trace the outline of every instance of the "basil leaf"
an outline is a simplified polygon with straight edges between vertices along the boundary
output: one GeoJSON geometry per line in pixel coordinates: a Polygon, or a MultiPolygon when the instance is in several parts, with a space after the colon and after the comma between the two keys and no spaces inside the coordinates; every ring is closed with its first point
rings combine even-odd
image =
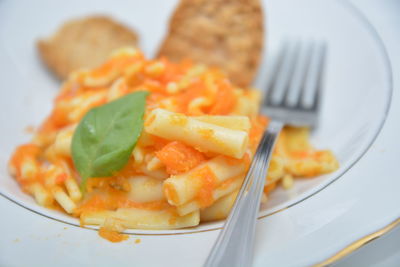
{"type": "Polygon", "coordinates": [[[140,135],[143,128],[143,119],[145,108],[145,102],[148,92],[140,91],[125,96],[116,100],[90,110],[82,119],[74,133],[71,146],[73,162],[82,179],[82,185],[85,185],[87,179],[93,177],[103,177],[110,176],[125,166],[140,135]]]}

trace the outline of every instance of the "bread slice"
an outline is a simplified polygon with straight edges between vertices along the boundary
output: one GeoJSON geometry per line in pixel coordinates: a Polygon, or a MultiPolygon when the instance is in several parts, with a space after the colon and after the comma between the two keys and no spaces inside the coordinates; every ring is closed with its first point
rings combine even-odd
{"type": "Polygon", "coordinates": [[[65,23],[54,35],[47,39],[38,41],[37,46],[40,56],[50,69],[61,79],[66,79],[71,71],[82,68],[92,68],[101,64],[108,58],[112,51],[121,47],[132,46],[137,46],[138,38],[135,32],[106,16],[91,16],[86,18],[71,20],[65,23]]]}
{"type": "Polygon", "coordinates": [[[186,58],[189,58],[196,62],[219,67],[223,69],[228,75],[232,82],[239,86],[245,87],[250,85],[257,71],[261,56],[263,44],[263,14],[261,5],[259,0],[181,0],[174,13],[170,21],[169,32],[165,38],[160,48],[157,56],[165,56],[173,61],[179,61],[186,58]]]}

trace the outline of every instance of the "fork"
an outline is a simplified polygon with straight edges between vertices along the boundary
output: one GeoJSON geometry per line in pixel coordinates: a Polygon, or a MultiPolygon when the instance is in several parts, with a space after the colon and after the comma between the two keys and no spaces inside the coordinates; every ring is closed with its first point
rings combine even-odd
{"type": "Polygon", "coordinates": [[[284,125],[303,126],[315,127],[319,113],[326,48],[325,43],[313,42],[298,42],[296,43],[285,43],[280,51],[278,59],[267,83],[267,89],[264,102],[261,108],[261,113],[269,116],[271,120],[264,132],[250,167],[234,205],[205,263],[205,267],[232,266],[251,266],[253,255],[256,222],[270,158],[277,138],[284,125]]]}

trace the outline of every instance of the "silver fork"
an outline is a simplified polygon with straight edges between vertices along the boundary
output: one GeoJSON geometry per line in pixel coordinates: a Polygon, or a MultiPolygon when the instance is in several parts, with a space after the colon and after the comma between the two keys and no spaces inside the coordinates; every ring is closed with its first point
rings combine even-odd
{"type": "Polygon", "coordinates": [[[326,50],[326,46],[321,43],[306,43],[286,43],[281,50],[279,57],[268,82],[265,100],[262,106],[261,112],[269,116],[271,120],[263,135],[247,175],[230,214],[207,259],[205,266],[209,267],[230,266],[251,266],[253,255],[255,229],[259,207],[271,154],[276,140],[282,128],[286,124],[297,126],[316,126],[320,104],[323,72],[326,50]]]}

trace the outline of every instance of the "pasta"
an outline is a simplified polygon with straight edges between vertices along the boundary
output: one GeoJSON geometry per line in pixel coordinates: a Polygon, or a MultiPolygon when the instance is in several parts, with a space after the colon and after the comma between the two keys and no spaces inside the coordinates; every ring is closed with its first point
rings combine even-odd
{"type": "Polygon", "coordinates": [[[200,220],[199,210],[184,216],[178,216],[167,210],[159,211],[155,211],[132,208],[128,209],[119,209],[115,211],[87,212],[81,218],[82,223],[86,225],[103,225],[108,218],[116,219],[120,225],[124,228],[156,229],[171,229],[188,227],[198,225],[200,220]]]}
{"type": "Polygon", "coordinates": [[[197,148],[200,151],[209,151],[222,154],[236,158],[241,158],[246,150],[248,142],[248,134],[244,131],[238,130],[234,130],[211,123],[209,123],[189,117],[183,114],[171,112],[161,109],[156,109],[151,111],[145,123],[145,129],[148,133],[170,140],[178,140],[197,148]]]}
{"type": "MultiPolygon", "coordinates": [[[[170,229],[196,226],[202,221],[220,220],[226,217],[234,202],[264,129],[268,124],[268,118],[258,114],[260,97],[259,91],[236,89],[220,71],[186,62],[176,64],[164,59],[146,60],[140,51],[133,49],[122,49],[113,54],[105,64],[96,69],[74,72],[64,84],[55,102],[54,109],[38,130],[30,143],[18,147],[10,159],[9,169],[24,191],[32,195],[39,205],[61,210],[80,219],[82,225],[95,225],[120,231],[127,228],[158,229],[170,229]],[[85,181],[74,162],[71,144],[82,119],[89,110],[138,91],[149,91],[146,101],[143,128],[123,167],[106,177],[90,177],[85,181]]],[[[286,189],[291,189],[297,177],[313,177],[336,170],[339,164],[330,150],[316,150],[309,142],[309,129],[286,127],[279,138],[271,160],[263,202],[279,183],[286,189]]]]}
{"type": "Polygon", "coordinates": [[[135,176],[128,178],[130,189],[128,195],[129,199],[135,202],[142,203],[156,201],[160,201],[165,199],[162,188],[163,188],[163,184],[162,180],[156,179],[151,177],[143,176],[135,176]]]}
{"type": "Polygon", "coordinates": [[[207,202],[209,201],[200,195],[199,194],[207,195],[208,192],[204,192],[206,183],[208,186],[207,191],[212,191],[213,187],[216,187],[226,180],[237,176],[240,174],[245,172],[246,168],[245,162],[234,165],[230,164],[223,156],[219,156],[201,164],[190,171],[180,175],[172,176],[164,181],[164,185],[165,193],[170,204],[178,206],[183,204],[191,200],[196,197],[201,197],[200,201],[207,202]]]}
{"type": "Polygon", "coordinates": [[[195,117],[195,119],[203,122],[214,124],[218,126],[219,126],[233,130],[235,130],[244,131],[248,133],[251,127],[250,119],[246,116],[236,116],[232,115],[230,116],[199,116],[195,117]]]}
{"type": "Polygon", "coordinates": [[[233,192],[216,201],[212,206],[201,210],[200,215],[201,221],[208,222],[206,221],[211,221],[220,220],[226,218],[229,214],[230,210],[232,207],[239,191],[237,190],[233,192]]]}
{"type": "Polygon", "coordinates": [[[187,214],[195,210],[203,209],[208,207],[217,200],[226,195],[232,192],[240,187],[243,181],[243,176],[241,177],[236,177],[229,180],[228,180],[226,184],[223,184],[208,194],[206,194],[210,196],[209,197],[206,201],[204,201],[204,197],[203,195],[203,199],[196,199],[179,206],[177,206],[177,210],[178,214],[182,216],[187,214]]]}

